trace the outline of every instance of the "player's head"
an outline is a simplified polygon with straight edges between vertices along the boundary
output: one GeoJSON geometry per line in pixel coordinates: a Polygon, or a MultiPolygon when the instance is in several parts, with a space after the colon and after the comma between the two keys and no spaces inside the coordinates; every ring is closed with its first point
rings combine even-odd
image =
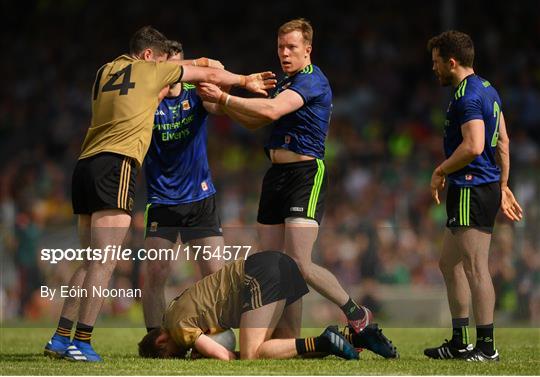
{"type": "MultiPolygon", "coordinates": [[[[183,60],[184,58],[184,54],[182,45],[180,42],[173,40],[168,40],[167,43],[168,47],[167,52],[168,50],[168,60],[183,60]]],[[[175,95],[171,92],[175,89],[182,84],[179,81],[178,83],[171,85],[167,94],[167,96],[171,96],[175,95]]]]}
{"type": "Polygon", "coordinates": [[[163,61],[167,59],[168,47],[168,40],[162,33],[150,26],[144,26],[134,33],[130,41],[130,54],[140,59],[148,61],[163,61]]]}
{"type": "Polygon", "coordinates": [[[446,86],[452,84],[452,79],[460,68],[472,68],[474,59],[474,47],[473,42],[470,36],[464,33],[455,30],[451,30],[442,33],[430,39],[427,46],[428,50],[432,54],[433,66],[432,68],[438,78],[441,85],[446,86]]]}
{"type": "Polygon", "coordinates": [[[150,358],[183,358],[188,351],[177,345],[167,331],[163,329],[154,329],[147,333],[138,344],[139,354],[141,357],[150,358]]]}
{"type": "Polygon", "coordinates": [[[306,66],[311,63],[310,56],[312,49],[313,33],[313,29],[309,21],[302,18],[292,20],[282,25],[278,30],[278,54],[283,72],[289,75],[298,72],[306,66]]]}

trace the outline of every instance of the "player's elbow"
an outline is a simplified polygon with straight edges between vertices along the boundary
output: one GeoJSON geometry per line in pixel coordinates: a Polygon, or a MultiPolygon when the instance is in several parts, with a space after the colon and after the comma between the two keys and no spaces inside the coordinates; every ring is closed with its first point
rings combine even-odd
{"type": "Polygon", "coordinates": [[[484,143],[483,141],[481,142],[473,142],[468,144],[467,147],[467,151],[470,156],[475,158],[479,156],[483,153],[484,149],[484,143]]]}
{"type": "Polygon", "coordinates": [[[277,121],[281,116],[282,115],[276,107],[272,105],[271,105],[264,109],[264,110],[261,115],[264,117],[264,120],[270,123],[271,122],[277,121]]]}

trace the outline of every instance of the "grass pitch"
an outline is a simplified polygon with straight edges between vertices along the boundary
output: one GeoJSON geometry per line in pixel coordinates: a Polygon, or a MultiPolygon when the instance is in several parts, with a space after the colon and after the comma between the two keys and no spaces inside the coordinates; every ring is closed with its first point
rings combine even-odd
{"type": "MultiPolygon", "coordinates": [[[[459,361],[428,360],[423,354],[424,347],[439,345],[451,330],[441,329],[407,329],[385,328],[384,332],[397,346],[401,356],[399,360],[385,360],[367,351],[361,352],[361,361],[347,361],[331,357],[324,359],[310,359],[243,361],[223,362],[215,360],[154,360],[142,359],[137,356],[137,343],[144,334],[144,329],[118,328],[96,328],[93,344],[105,361],[101,363],[78,363],[61,360],[52,360],[42,355],[44,345],[52,334],[53,329],[33,328],[1,328],[0,333],[0,375],[7,375],[411,375],[537,375],[540,370],[540,328],[496,329],[496,344],[502,359],[499,363],[482,364],[459,361]]],[[[316,335],[320,330],[306,329],[303,335],[316,335]]]]}

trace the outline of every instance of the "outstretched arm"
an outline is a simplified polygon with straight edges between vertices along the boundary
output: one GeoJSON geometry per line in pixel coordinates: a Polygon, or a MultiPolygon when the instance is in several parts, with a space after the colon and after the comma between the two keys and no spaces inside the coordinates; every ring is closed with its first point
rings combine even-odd
{"type": "Polygon", "coordinates": [[[181,81],[195,83],[210,83],[223,86],[239,86],[245,88],[251,92],[267,96],[266,90],[273,88],[276,82],[275,75],[271,72],[264,72],[251,74],[247,76],[235,74],[222,69],[207,67],[202,67],[191,65],[183,65],[183,73],[181,81]]]}
{"type": "Polygon", "coordinates": [[[224,92],[215,85],[203,83],[199,86],[199,95],[205,100],[210,102],[219,103],[227,114],[248,128],[253,129],[270,123],[287,114],[295,111],[304,105],[304,100],[298,93],[292,90],[286,90],[282,92],[275,98],[245,98],[234,96],[224,92]]]}

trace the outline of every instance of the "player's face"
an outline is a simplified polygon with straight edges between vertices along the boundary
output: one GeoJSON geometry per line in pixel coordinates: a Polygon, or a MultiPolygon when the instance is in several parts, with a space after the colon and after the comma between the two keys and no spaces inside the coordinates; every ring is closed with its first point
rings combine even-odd
{"type": "Polygon", "coordinates": [[[301,32],[299,31],[294,31],[278,36],[278,54],[283,72],[289,75],[297,72],[305,67],[310,61],[309,57],[312,49],[312,46],[305,41],[301,32]]]}
{"type": "Polygon", "coordinates": [[[449,61],[446,61],[441,57],[437,48],[432,49],[432,56],[433,66],[432,68],[439,81],[442,86],[446,86],[451,85],[452,81],[451,70],[451,65],[449,61]]]}

